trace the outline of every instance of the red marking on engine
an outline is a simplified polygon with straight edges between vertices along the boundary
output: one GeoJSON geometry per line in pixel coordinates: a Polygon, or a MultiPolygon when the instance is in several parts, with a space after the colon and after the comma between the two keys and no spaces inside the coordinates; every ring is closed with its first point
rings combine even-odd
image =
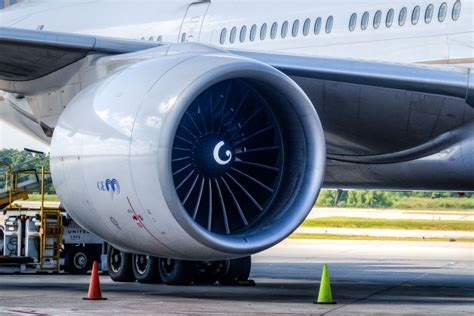
{"type": "Polygon", "coordinates": [[[141,228],[145,229],[148,234],[157,241],[161,244],[160,240],[150,232],[143,222],[144,218],[136,212],[128,196],[127,199],[127,200],[129,204],[130,208],[134,214],[132,217],[133,220],[137,222],[137,225],[141,228]]]}

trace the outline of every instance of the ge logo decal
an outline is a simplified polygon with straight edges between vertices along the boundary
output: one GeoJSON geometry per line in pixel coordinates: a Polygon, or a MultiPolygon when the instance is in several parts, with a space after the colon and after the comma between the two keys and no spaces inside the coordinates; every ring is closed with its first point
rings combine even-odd
{"type": "Polygon", "coordinates": [[[107,192],[111,192],[113,194],[120,194],[120,186],[119,182],[115,179],[107,179],[104,181],[98,181],[97,183],[97,187],[99,191],[107,192]]]}
{"type": "Polygon", "coordinates": [[[225,154],[227,158],[226,160],[222,160],[219,155],[220,151],[225,144],[224,141],[220,141],[214,148],[213,153],[214,160],[220,165],[224,165],[228,164],[231,160],[232,158],[232,154],[230,150],[226,150],[225,153],[225,154]]]}

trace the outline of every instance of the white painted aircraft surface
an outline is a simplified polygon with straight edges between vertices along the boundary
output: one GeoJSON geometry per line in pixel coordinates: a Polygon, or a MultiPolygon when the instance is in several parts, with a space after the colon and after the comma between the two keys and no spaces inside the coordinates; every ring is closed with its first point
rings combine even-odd
{"type": "Polygon", "coordinates": [[[310,211],[321,187],[402,190],[474,191],[474,77],[470,68],[474,62],[474,1],[462,0],[351,1],[347,0],[295,1],[192,1],[32,0],[19,2],[0,11],[0,113],[3,120],[51,144],[51,162],[54,184],[65,208],[83,226],[124,251],[184,260],[217,260],[250,255],[280,242],[299,226],[310,211]]]}

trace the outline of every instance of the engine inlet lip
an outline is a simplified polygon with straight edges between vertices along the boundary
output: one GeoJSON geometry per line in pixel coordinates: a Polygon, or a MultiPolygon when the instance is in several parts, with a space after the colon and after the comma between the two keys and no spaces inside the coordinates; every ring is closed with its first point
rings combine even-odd
{"type": "Polygon", "coordinates": [[[284,239],[295,230],[306,217],[313,206],[323,180],[325,157],[325,141],[320,121],[311,102],[297,85],[293,81],[277,70],[267,65],[239,57],[229,58],[229,63],[211,69],[187,86],[177,99],[163,126],[164,133],[160,136],[161,140],[158,155],[158,160],[164,162],[159,164],[158,170],[165,199],[172,214],[182,228],[197,241],[216,251],[234,256],[254,253],[269,248],[284,239]],[[298,116],[304,132],[306,150],[305,155],[306,164],[303,178],[299,182],[298,191],[292,199],[286,203],[285,209],[279,217],[274,219],[273,225],[268,225],[257,230],[253,230],[247,235],[222,235],[209,232],[194,222],[182,204],[175,187],[171,169],[172,149],[175,136],[178,126],[188,107],[202,92],[216,84],[223,81],[236,78],[259,81],[267,84],[275,88],[288,98],[298,116]]]}

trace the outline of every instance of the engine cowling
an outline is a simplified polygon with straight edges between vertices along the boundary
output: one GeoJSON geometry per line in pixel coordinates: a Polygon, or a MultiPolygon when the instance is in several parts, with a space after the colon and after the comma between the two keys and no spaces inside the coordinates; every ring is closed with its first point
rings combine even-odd
{"type": "Polygon", "coordinates": [[[81,226],[126,251],[179,259],[219,259],[237,257],[255,253],[270,247],[284,239],[300,225],[312,207],[322,184],[325,160],[325,142],[320,122],[312,104],[301,89],[289,78],[270,66],[230,54],[214,52],[195,54],[184,53],[141,61],[122,68],[85,89],[72,100],[61,116],[54,134],[51,149],[51,170],[57,192],[66,210],[81,226]]]}

